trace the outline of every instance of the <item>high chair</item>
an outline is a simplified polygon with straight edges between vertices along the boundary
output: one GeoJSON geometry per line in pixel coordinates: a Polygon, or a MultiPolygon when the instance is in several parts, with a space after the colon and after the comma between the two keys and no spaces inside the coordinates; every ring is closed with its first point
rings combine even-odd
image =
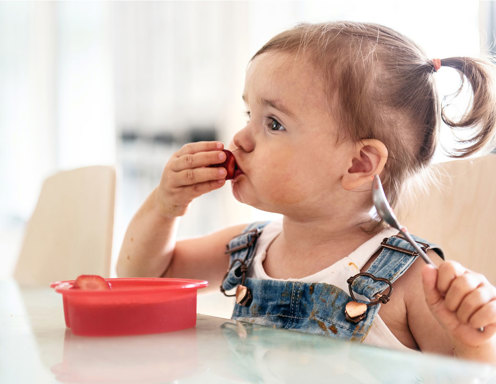
{"type": "Polygon", "coordinates": [[[59,172],[44,181],[36,207],[25,229],[23,241],[13,277],[20,283],[26,285],[47,285],[53,281],[73,279],[82,274],[98,274],[102,276],[109,276],[110,266],[113,226],[115,191],[115,169],[110,166],[90,166],[72,170],[59,172]]]}
{"type": "Polygon", "coordinates": [[[430,183],[429,187],[422,191],[417,191],[402,201],[395,210],[400,222],[407,227],[410,232],[440,246],[444,253],[447,260],[455,260],[472,270],[484,274],[494,285],[496,281],[496,257],[495,240],[496,218],[496,155],[490,154],[482,157],[450,161],[433,165],[436,180],[430,183]]]}

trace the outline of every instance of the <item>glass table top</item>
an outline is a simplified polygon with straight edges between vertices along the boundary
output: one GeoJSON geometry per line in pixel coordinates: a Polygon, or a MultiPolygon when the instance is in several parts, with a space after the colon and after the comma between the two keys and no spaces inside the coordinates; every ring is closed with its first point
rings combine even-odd
{"type": "Polygon", "coordinates": [[[49,288],[37,288],[19,287],[14,281],[0,281],[0,383],[270,383],[438,383],[496,383],[496,367],[419,352],[400,352],[291,331],[264,327],[198,314],[196,327],[175,332],[136,336],[106,337],[85,337],[75,335],[65,327],[61,296],[49,288]]]}

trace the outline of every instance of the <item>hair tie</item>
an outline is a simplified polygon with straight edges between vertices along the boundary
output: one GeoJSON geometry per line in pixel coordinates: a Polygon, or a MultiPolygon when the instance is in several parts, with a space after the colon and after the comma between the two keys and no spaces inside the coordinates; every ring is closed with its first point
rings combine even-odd
{"type": "Polygon", "coordinates": [[[435,72],[437,72],[441,66],[441,59],[432,59],[432,64],[435,72]]]}

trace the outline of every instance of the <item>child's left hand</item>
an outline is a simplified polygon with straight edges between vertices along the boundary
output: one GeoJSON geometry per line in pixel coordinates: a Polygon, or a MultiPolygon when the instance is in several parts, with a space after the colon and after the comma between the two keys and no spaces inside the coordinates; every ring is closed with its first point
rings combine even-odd
{"type": "Polygon", "coordinates": [[[476,273],[467,269],[457,262],[447,261],[439,265],[439,270],[428,265],[424,266],[422,271],[425,296],[428,306],[435,317],[454,339],[455,343],[471,347],[478,347],[487,342],[496,332],[496,288],[488,281],[484,275],[476,273]]]}

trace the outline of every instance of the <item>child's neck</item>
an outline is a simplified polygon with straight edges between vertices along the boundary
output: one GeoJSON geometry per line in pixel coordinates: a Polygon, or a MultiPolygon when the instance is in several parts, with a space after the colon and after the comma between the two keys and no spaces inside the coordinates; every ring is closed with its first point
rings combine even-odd
{"type": "Polygon", "coordinates": [[[333,220],[311,220],[305,221],[295,220],[284,216],[282,232],[273,242],[267,251],[267,256],[264,262],[264,269],[269,276],[276,278],[299,278],[313,274],[333,264],[350,253],[363,243],[372,237],[375,233],[366,233],[361,226],[370,218],[366,216],[352,220],[341,218],[333,220]]]}

